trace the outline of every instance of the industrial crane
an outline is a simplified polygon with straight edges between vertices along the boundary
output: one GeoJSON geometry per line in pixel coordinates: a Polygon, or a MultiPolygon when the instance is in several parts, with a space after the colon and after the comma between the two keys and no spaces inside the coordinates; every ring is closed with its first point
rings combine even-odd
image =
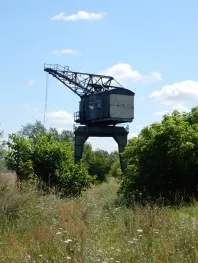
{"type": "MultiPolygon", "coordinates": [[[[119,153],[123,152],[124,148],[127,143],[128,129],[115,125],[122,123],[132,122],[134,118],[134,92],[123,87],[111,76],[107,76],[95,74],[76,72],[71,71],[68,66],[61,66],[57,64],[44,64],[44,70],[62,83],[80,97],[79,111],[74,113],[74,121],[81,125],[74,131],[75,137],[75,162],[77,163],[82,157],[83,146],[86,140],[90,137],[113,137],[118,144],[119,153]]],[[[121,167],[124,171],[124,162],[120,155],[121,167]]]]}

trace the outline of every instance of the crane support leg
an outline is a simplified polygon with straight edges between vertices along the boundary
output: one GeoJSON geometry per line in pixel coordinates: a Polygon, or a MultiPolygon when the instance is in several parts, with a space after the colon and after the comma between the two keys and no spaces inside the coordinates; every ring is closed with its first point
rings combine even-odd
{"type": "Polygon", "coordinates": [[[122,158],[122,154],[124,151],[125,147],[127,144],[127,134],[122,134],[124,135],[117,134],[119,135],[115,135],[114,138],[118,145],[118,150],[119,152],[120,162],[121,169],[123,172],[126,168],[126,163],[123,157],[122,158]]]}
{"type": "Polygon", "coordinates": [[[84,134],[82,132],[78,132],[76,133],[75,134],[75,154],[74,159],[76,164],[77,163],[81,160],[82,156],[84,143],[85,143],[88,137],[84,134]]]}
{"type": "Polygon", "coordinates": [[[114,139],[117,143],[120,156],[120,163],[122,171],[124,171],[126,167],[125,161],[124,160],[121,155],[121,154],[124,150],[124,149],[127,144],[127,142],[128,130],[123,127],[117,126],[103,126],[105,127],[99,126],[90,127],[88,126],[80,126],[76,128],[74,132],[75,136],[75,153],[74,160],[75,158],[75,163],[78,163],[82,157],[83,148],[84,144],[89,137],[113,137],[114,139]]]}

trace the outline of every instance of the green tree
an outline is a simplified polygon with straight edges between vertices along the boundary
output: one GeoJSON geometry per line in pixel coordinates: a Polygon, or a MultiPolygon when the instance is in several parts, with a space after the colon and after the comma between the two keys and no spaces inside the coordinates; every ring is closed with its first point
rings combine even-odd
{"type": "Polygon", "coordinates": [[[31,139],[34,139],[36,136],[36,134],[43,134],[47,132],[46,128],[44,126],[41,122],[37,120],[34,124],[28,123],[27,125],[23,126],[21,130],[17,132],[17,136],[24,137],[31,139]]]}
{"type": "Polygon", "coordinates": [[[82,157],[83,162],[87,165],[88,169],[90,175],[96,176],[97,180],[100,182],[102,182],[106,180],[108,176],[119,176],[120,175],[119,166],[120,168],[119,157],[117,150],[109,154],[107,151],[97,149],[94,152],[90,143],[85,143],[83,151],[83,159],[82,157]],[[114,166],[117,165],[114,169],[114,171],[112,170],[112,166],[114,166]],[[117,169],[117,175],[116,174],[115,169],[117,169]],[[115,161],[117,163],[114,165],[115,161]]]}
{"type": "Polygon", "coordinates": [[[109,177],[110,176],[117,178],[121,178],[122,174],[122,172],[120,166],[120,162],[119,158],[118,158],[114,160],[114,163],[113,161],[110,167],[109,173],[109,177]]]}
{"type": "Polygon", "coordinates": [[[50,127],[48,130],[45,127],[41,122],[37,120],[36,122],[32,124],[30,123],[27,124],[20,129],[16,134],[17,136],[35,140],[37,134],[50,134],[54,139],[55,140],[59,141],[68,140],[73,141],[74,137],[74,133],[72,131],[63,129],[61,132],[57,132],[59,131],[55,128],[50,127]]]}
{"type": "Polygon", "coordinates": [[[55,140],[62,141],[73,141],[74,137],[74,133],[73,132],[69,130],[65,130],[65,129],[60,132],[57,132],[59,131],[55,128],[50,128],[48,132],[55,140]]]}
{"type": "Polygon", "coordinates": [[[86,168],[82,162],[76,165],[74,164],[73,157],[72,143],[69,141],[56,141],[51,134],[36,134],[36,144],[34,139],[30,139],[13,135],[10,136],[9,151],[6,156],[6,162],[9,169],[16,171],[17,175],[20,180],[28,180],[31,178],[37,178],[48,186],[51,187],[55,187],[60,192],[66,196],[77,196],[94,182],[94,177],[90,176],[86,168]]]}
{"type": "Polygon", "coordinates": [[[17,176],[19,180],[26,180],[33,179],[35,176],[33,166],[32,157],[34,153],[34,143],[33,139],[23,138],[25,137],[20,137],[14,134],[13,134],[9,136],[9,140],[8,144],[9,150],[6,155],[5,158],[6,164],[8,169],[16,172],[17,176]]]}
{"type": "Polygon", "coordinates": [[[178,111],[174,111],[171,115],[165,115],[160,123],[154,123],[151,125],[144,128],[141,132],[138,137],[130,140],[128,145],[125,150],[124,155],[127,162],[127,168],[125,176],[123,178],[122,185],[120,190],[126,198],[130,198],[135,192],[142,193],[143,197],[150,196],[156,198],[161,196],[169,198],[175,197],[176,192],[190,196],[197,195],[197,187],[198,179],[197,175],[198,165],[198,107],[192,109],[190,113],[179,113],[178,111]]]}
{"type": "Polygon", "coordinates": [[[66,131],[65,129],[61,131],[60,135],[60,139],[63,140],[68,140],[73,141],[74,139],[74,135],[73,131],[67,130],[66,131]]]}
{"type": "Polygon", "coordinates": [[[87,144],[86,146],[85,144],[84,150],[83,161],[87,164],[90,176],[91,175],[96,176],[97,180],[100,182],[105,181],[107,177],[112,163],[110,161],[110,156],[108,152],[103,150],[97,150],[93,151],[91,145],[87,144]]]}

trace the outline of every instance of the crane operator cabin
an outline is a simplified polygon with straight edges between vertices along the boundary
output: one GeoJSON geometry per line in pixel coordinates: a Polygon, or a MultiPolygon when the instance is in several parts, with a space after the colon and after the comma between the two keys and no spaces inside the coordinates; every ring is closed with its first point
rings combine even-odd
{"type": "Polygon", "coordinates": [[[81,98],[79,105],[79,110],[74,113],[74,121],[77,123],[89,126],[101,126],[114,125],[124,123],[132,122],[134,118],[134,93],[130,90],[123,88],[113,77],[93,74],[81,73],[75,72],[71,72],[68,67],[62,67],[58,65],[45,65],[45,71],[55,77],[74,92],[81,98]]]}

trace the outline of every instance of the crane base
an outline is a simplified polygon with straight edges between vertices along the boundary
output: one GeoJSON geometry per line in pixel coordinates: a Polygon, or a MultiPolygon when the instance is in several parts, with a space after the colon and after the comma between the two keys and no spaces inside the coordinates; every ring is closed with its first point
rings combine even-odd
{"type": "Polygon", "coordinates": [[[83,151],[83,148],[84,144],[89,137],[112,137],[116,141],[118,145],[118,149],[120,157],[120,160],[121,170],[124,171],[126,167],[126,164],[121,154],[124,150],[124,149],[127,144],[127,137],[129,132],[126,128],[118,126],[96,126],[92,127],[86,126],[78,126],[75,130],[74,132],[75,136],[75,153],[74,155],[75,163],[77,163],[81,160],[83,151]]]}

